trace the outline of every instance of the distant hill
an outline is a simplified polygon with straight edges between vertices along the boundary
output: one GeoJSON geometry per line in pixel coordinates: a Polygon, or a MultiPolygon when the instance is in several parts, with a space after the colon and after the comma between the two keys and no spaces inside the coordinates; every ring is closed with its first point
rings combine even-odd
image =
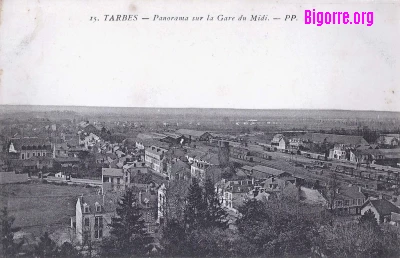
{"type": "Polygon", "coordinates": [[[83,115],[106,116],[110,115],[125,116],[163,116],[204,117],[228,117],[253,119],[276,118],[302,118],[325,119],[351,119],[356,118],[364,120],[367,119],[400,119],[400,112],[378,111],[363,111],[341,110],[307,110],[271,109],[267,110],[257,109],[231,109],[189,108],[153,108],[131,107],[96,107],[74,106],[54,106],[0,105],[0,115],[13,113],[38,112],[61,112],[66,115],[83,115]]]}

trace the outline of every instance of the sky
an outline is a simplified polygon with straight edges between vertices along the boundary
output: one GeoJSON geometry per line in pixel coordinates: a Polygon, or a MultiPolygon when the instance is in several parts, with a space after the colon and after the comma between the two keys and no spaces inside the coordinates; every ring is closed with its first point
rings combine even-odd
{"type": "Polygon", "coordinates": [[[400,111],[400,2],[390,1],[353,0],[335,4],[328,0],[290,1],[234,0],[230,1],[160,0],[119,1],[89,0],[3,0],[0,24],[0,104],[141,107],[175,107],[269,109],[331,109],[400,111]],[[307,8],[326,12],[343,11],[374,12],[374,22],[373,26],[359,25],[321,25],[304,24],[304,12],[307,8]],[[267,15],[283,19],[264,22],[244,21],[205,21],[207,15],[228,17],[233,16],[267,15]],[[165,16],[204,16],[203,22],[153,21],[154,15],[165,16]],[[138,15],[138,21],[104,21],[105,14],[138,15]],[[298,21],[283,21],[284,15],[297,15],[298,21]],[[91,15],[100,18],[99,22],[89,22],[91,15]],[[149,21],[140,18],[149,17],[149,21]]]}

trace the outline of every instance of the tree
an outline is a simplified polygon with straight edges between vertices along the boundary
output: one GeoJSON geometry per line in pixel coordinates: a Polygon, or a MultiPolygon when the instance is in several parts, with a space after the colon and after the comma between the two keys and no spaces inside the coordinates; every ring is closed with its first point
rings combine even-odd
{"type": "Polygon", "coordinates": [[[398,250],[399,241],[398,232],[394,234],[389,231],[385,231],[378,227],[373,226],[369,223],[365,223],[361,224],[352,222],[353,223],[339,223],[334,226],[329,226],[325,228],[323,232],[325,239],[329,239],[329,241],[324,241],[324,254],[330,257],[399,257],[399,248],[398,250]]]}
{"type": "Polygon", "coordinates": [[[222,208],[220,201],[214,187],[213,181],[209,178],[208,178],[205,183],[204,196],[204,201],[206,205],[205,218],[208,227],[215,227],[223,229],[226,229],[228,226],[227,212],[222,208]]]}
{"type": "Polygon", "coordinates": [[[48,232],[45,232],[43,236],[40,237],[40,241],[35,248],[35,255],[38,257],[42,258],[53,257],[57,257],[58,255],[58,248],[56,244],[49,236],[48,232]]]}
{"type": "Polygon", "coordinates": [[[135,194],[132,189],[128,188],[119,202],[116,210],[117,216],[112,219],[110,226],[110,237],[103,240],[102,251],[103,255],[110,257],[120,256],[144,255],[148,254],[152,247],[153,238],[147,233],[144,220],[142,218],[141,209],[135,194]]]}
{"type": "Polygon", "coordinates": [[[13,216],[9,216],[7,207],[4,207],[2,211],[1,218],[1,239],[2,253],[3,257],[13,257],[18,253],[21,248],[23,244],[23,241],[16,243],[14,241],[14,233],[18,232],[21,229],[18,227],[14,227],[12,226],[14,222],[15,218],[13,216]]]}
{"type": "Polygon", "coordinates": [[[202,189],[199,184],[196,178],[194,178],[191,185],[190,184],[188,195],[186,200],[186,204],[184,214],[184,223],[187,229],[191,230],[202,227],[206,224],[205,217],[206,204],[203,198],[202,189]]]}
{"type": "Polygon", "coordinates": [[[328,208],[332,211],[334,208],[334,204],[337,197],[338,190],[340,186],[340,184],[338,180],[337,181],[337,176],[334,172],[330,174],[330,178],[328,184],[325,194],[325,196],[328,202],[328,208]]]}
{"type": "Polygon", "coordinates": [[[374,213],[370,210],[369,210],[363,214],[358,220],[360,224],[369,224],[375,226],[377,226],[378,225],[377,220],[374,213]]]}
{"type": "Polygon", "coordinates": [[[171,219],[166,222],[163,228],[162,233],[161,243],[164,248],[163,254],[169,257],[179,256],[186,255],[190,255],[186,241],[186,234],[185,229],[181,222],[176,219],[171,219]]]}
{"type": "Polygon", "coordinates": [[[240,236],[244,238],[250,247],[247,255],[256,256],[270,256],[274,257],[289,256],[305,256],[311,254],[311,249],[320,238],[318,230],[325,219],[320,216],[320,210],[316,207],[303,204],[294,199],[275,199],[264,202],[253,199],[249,199],[243,206],[239,207],[239,211],[244,215],[237,220],[237,224],[240,236]]]}

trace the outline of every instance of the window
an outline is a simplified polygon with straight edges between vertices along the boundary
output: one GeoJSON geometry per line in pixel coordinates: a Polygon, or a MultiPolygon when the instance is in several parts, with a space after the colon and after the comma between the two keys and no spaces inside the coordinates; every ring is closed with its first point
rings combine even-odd
{"type": "Polygon", "coordinates": [[[95,230],[95,238],[98,239],[102,238],[103,236],[103,229],[98,229],[100,230],[95,230]]]}
{"type": "Polygon", "coordinates": [[[84,205],[84,213],[89,213],[89,206],[88,205],[84,205]]]}
{"type": "Polygon", "coordinates": [[[90,221],[88,217],[85,217],[84,220],[84,226],[88,226],[87,227],[90,225],[90,221]]]}
{"type": "Polygon", "coordinates": [[[103,228],[103,217],[101,216],[96,216],[95,219],[95,223],[94,225],[95,229],[103,228]]]}
{"type": "Polygon", "coordinates": [[[350,201],[349,200],[345,200],[344,202],[344,206],[349,206],[350,205],[350,201]]]}
{"type": "Polygon", "coordinates": [[[117,178],[117,184],[120,184],[120,178],[117,178]]]}
{"type": "Polygon", "coordinates": [[[101,205],[96,205],[96,212],[101,212],[101,205]]]}

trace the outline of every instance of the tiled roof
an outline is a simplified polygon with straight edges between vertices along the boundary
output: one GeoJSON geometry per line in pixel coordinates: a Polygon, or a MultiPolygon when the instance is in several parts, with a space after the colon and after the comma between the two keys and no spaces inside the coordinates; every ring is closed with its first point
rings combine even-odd
{"type": "Polygon", "coordinates": [[[171,168],[171,172],[174,173],[175,173],[182,170],[186,169],[190,169],[190,165],[182,161],[179,160],[177,161],[176,162],[172,164],[171,168]]]}
{"type": "Polygon", "coordinates": [[[89,195],[81,197],[81,204],[82,208],[84,203],[88,204],[90,213],[96,213],[96,202],[100,205],[102,206],[102,213],[107,213],[114,212],[116,209],[118,201],[120,197],[120,196],[116,194],[114,195],[109,194],[111,195],[105,195],[103,201],[103,195],[89,195]]]}
{"type": "Polygon", "coordinates": [[[351,186],[347,187],[340,187],[338,191],[340,192],[337,195],[337,199],[361,199],[365,198],[365,195],[361,192],[359,187],[357,186],[351,186]]]}
{"type": "Polygon", "coordinates": [[[10,141],[13,145],[15,149],[15,150],[20,151],[22,148],[22,146],[42,146],[44,145],[51,146],[51,142],[46,139],[42,138],[39,138],[34,137],[30,138],[12,138],[10,141]]]}
{"type": "Polygon", "coordinates": [[[123,169],[111,168],[102,168],[102,175],[105,176],[118,176],[122,177],[123,175],[123,169]]]}
{"type": "Polygon", "coordinates": [[[357,145],[368,145],[368,143],[362,136],[346,135],[327,134],[319,133],[308,133],[304,135],[299,138],[307,140],[314,142],[322,142],[326,141],[332,143],[346,144],[357,145]]]}
{"type": "Polygon", "coordinates": [[[382,199],[372,200],[370,198],[369,203],[377,210],[380,215],[390,215],[392,211],[393,212],[396,213],[400,213],[400,208],[395,205],[387,200],[386,199],[382,199]]]}

